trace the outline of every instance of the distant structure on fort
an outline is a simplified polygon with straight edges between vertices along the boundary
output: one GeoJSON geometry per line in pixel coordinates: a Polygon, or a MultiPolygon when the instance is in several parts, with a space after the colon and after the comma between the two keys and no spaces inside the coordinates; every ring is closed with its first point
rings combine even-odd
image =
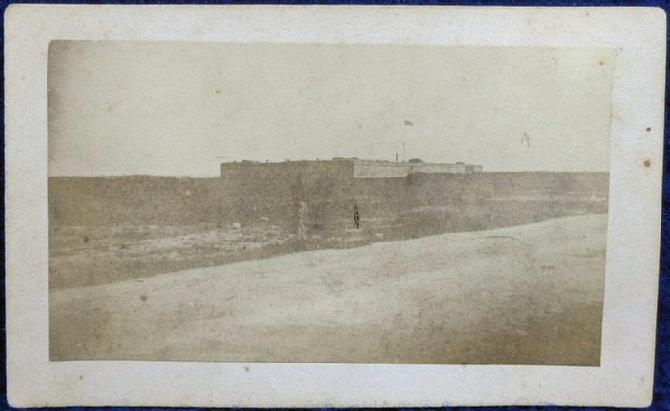
{"type": "Polygon", "coordinates": [[[225,162],[220,165],[221,177],[268,177],[272,178],[297,174],[309,173],[328,174],[344,178],[378,178],[401,177],[419,173],[427,173],[431,174],[440,173],[463,174],[478,173],[483,171],[483,167],[479,165],[473,165],[462,162],[452,163],[426,163],[419,159],[411,159],[406,162],[395,162],[379,160],[369,160],[354,158],[345,158],[337,157],[330,160],[307,160],[276,162],[259,162],[246,160],[239,162],[225,162]]]}

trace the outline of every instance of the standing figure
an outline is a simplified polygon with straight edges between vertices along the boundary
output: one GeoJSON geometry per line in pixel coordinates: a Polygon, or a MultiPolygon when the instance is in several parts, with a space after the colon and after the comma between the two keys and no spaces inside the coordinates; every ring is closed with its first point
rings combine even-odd
{"type": "Polygon", "coordinates": [[[304,240],[306,239],[308,230],[309,229],[308,224],[308,214],[309,212],[307,204],[305,201],[300,201],[300,206],[298,212],[298,234],[301,239],[304,240]]]}
{"type": "Polygon", "coordinates": [[[360,217],[357,205],[354,205],[354,213],[353,217],[356,228],[359,229],[360,227],[360,217]]]}

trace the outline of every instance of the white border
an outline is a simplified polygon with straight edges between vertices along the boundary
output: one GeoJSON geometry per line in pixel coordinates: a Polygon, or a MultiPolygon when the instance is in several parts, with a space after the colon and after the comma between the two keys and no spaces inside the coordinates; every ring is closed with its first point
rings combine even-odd
{"type": "Polygon", "coordinates": [[[91,6],[11,5],[5,13],[6,171],[6,229],[8,388],[9,402],[16,407],[88,405],[234,406],[410,406],[540,404],[644,406],[651,401],[659,254],[665,49],[665,14],[658,8],[512,8],[324,6],[91,6]],[[50,363],[48,359],[47,128],[47,50],[51,39],[253,42],[293,42],[576,47],[609,47],[617,49],[613,99],[610,206],[601,367],[457,365],[277,364],[259,364],[95,361],[50,363]]]}

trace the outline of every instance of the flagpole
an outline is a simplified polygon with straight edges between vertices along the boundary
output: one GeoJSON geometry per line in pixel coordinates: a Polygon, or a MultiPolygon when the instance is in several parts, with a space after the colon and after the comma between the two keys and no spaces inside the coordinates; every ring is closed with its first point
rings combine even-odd
{"type": "MultiPolygon", "coordinates": [[[[402,161],[406,161],[405,143],[405,139],[403,137],[402,146],[402,161]]],[[[408,120],[404,120],[404,126],[412,126],[414,125],[412,121],[408,120]]]]}

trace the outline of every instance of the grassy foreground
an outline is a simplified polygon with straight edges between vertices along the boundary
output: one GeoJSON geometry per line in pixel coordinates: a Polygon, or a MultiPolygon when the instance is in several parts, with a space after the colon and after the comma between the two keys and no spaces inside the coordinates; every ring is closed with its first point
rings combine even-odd
{"type": "Polygon", "coordinates": [[[50,290],[50,356],[52,360],[116,359],[266,362],[478,363],[599,365],[607,215],[593,215],[560,218],[532,224],[477,232],[443,234],[411,240],[380,242],[356,248],[308,251],[269,258],[176,272],[100,285],[50,290]]]}

